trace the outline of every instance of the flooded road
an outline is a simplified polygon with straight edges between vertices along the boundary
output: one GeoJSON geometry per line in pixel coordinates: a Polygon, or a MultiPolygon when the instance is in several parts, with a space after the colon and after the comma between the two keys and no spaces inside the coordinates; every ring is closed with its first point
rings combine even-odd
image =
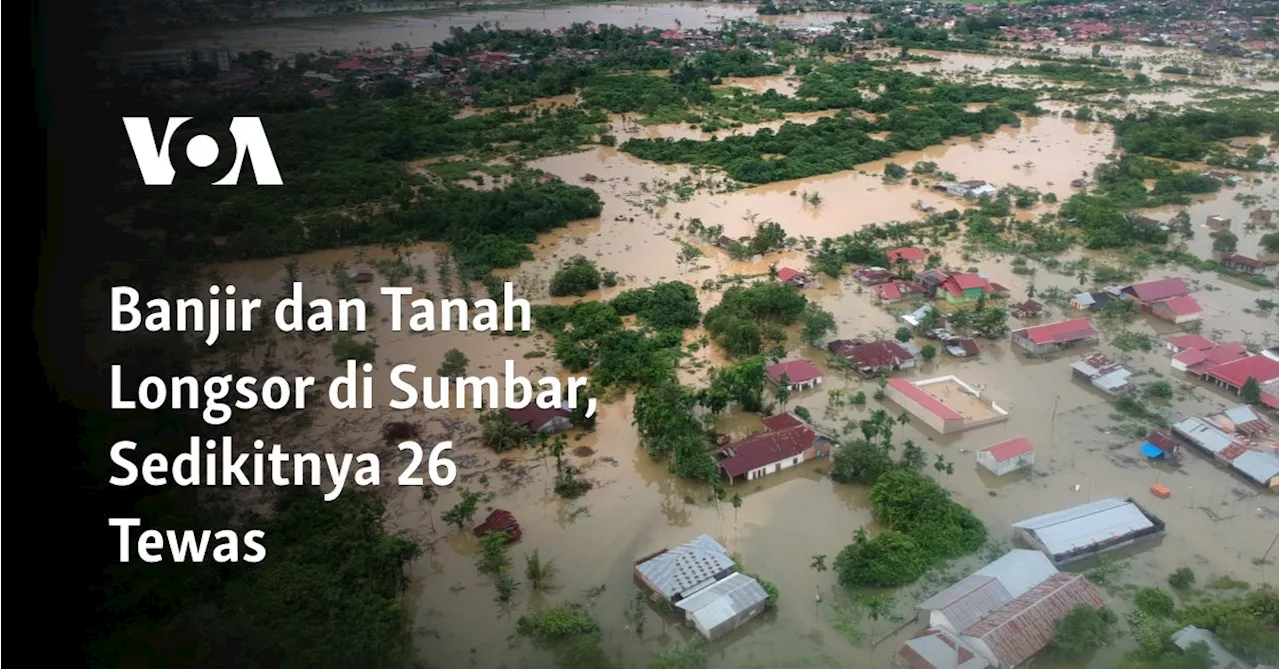
{"type": "MultiPolygon", "coordinates": [[[[497,455],[480,444],[474,411],[378,410],[349,413],[317,411],[278,438],[295,448],[317,443],[333,451],[379,448],[382,425],[404,419],[423,426],[422,444],[453,439],[460,478],[432,504],[415,488],[395,488],[391,467],[385,473],[390,528],[411,533],[428,548],[415,564],[409,600],[422,659],[442,667],[552,667],[553,656],[514,636],[515,619],[556,601],[585,601],[604,628],[604,649],[638,665],[657,649],[695,633],[650,611],[642,631],[624,613],[634,593],[633,560],[707,532],[740,557],[745,569],[778,584],[779,610],[706,647],[714,668],[882,666],[918,625],[906,623],[914,605],[1010,547],[1010,522],[1108,496],[1132,496],[1169,525],[1163,542],[1126,553],[1124,583],[1159,586],[1176,567],[1192,566],[1202,581],[1219,574],[1256,583],[1278,583],[1274,562],[1257,563],[1277,530],[1277,499],[1248,487],[1192,452],[1176,471],[1150,465],[1140,454],[1132,422],[1117,419],[1109,399],[1071,379],[1070,364],[1085,352],[1031,361],[1004,339],[983,342],[979,359],[940,358],[898,375],[915,380],[954,374],[1011,411],[1009,421],[943,437],[914,420],[896,431],[895,443],[908,439],[955,464],[954,474],[928,472],[987,524],[994,546],[894,593],[892,618],[873,621],[836,586],[834,574],[809,570],[812,555],[828,555],[828,565],[860,526],[875,531],[863,486],[832,483],[823,460],[732,488],[745,498],[740,509],[708,501],[708,488],[676,479],[639,447],[628,394],[602,405],[594,433],[570,432],[570,461],[595,485],[580,500],[560,500],[552,491],[549,463],[529,451],[497,455]],[[477,539],[445,524],[440,514],[458,502],[464,489],[485,494],[476,524],[494,507],[513,511],[525,535],[509,552],[519,581],[525,555],[536,551],[557,565],[556,590],[540,593],[523,587],[506,603],[495,602],[493,582],[474,568],[477,539]],[[1027,437],[1037,449],[1034,471],[995,479],[975,467],[975,451],[1011,437],[1027,437]],[[1170,499],[1155,499],[1147,489],[1158,481],[1174,491],[1170,499]]],[[[965,203],[917,184],[883,182],[884,160],[846,172],[729,192],[711,186],[681,198],[673,186],[717,180],[684,167],[656,165],[604,147],[530,163],[573,184],[587,173],[604,203],[603,214],[538,238],[533,261],[500,273],[533,303],[572,303],[546,296],[547,285],[559,264],[579,254],[620,275],[622,284],[586,295],[585,299],[609,299],[628,288],[677,279],[697,287],[704,310],[720,301],[717,278],[767,276],[771,264],[807,269],[801,249],[740,261],[680,231],[694,217],[732,237],[748,234],[756,221],[775,220],[794,238],[834,238],[876,223],[917,220],[924,205],[945,211],[965,203]]],[[[210,36],[236,49],[306,50],[441,41],[450,27],[488,22],[506,27],[555,28],[572,21],[694,28],[755,12],[750,6],[658,3],[354,19],[229,30],[210,36]]],[[[1045,115],[974,141],[964,138],[890,160],[906,167],[926,160],[961,179],[978,179],[1070,197],[1070,181],[1093,171],[1114,149],[1109,125],[1045,115]]],[[[470,374],[499,374],[508,359],[522,376],[565,375],[544,336],[493,336],[445,332],[427,335],[390,332],[384,319],[371,330],[379,370],[409,362],[430,377],[452,347],[466,354],[470,374]]],[[[464,291],[442,246],[424,243],[396,256],[384,249],[352,249],[311,254],[296,259],[307,290],[337,296],[333,274],[366,267],[377,269],[374,282],[347,287],[387,308],[376,291],[395,273],[420,296],[461,297],[464,291]]],[[[1197,286],[1210,328],[1229,340],[1276,341],[1275,316],[1246,312],[1275,291],[1172,265],[1143,272],[1143,279],[1183,276],[1197,286]]],[[[833,433],[881,408],[896,416],[901,410],[888,401],[834,406],[828,391],[874,394],[875,384],[827,368],[826,352],[804,346],[793,332],[789,355],[809,359],[828,373],[821,389],[794,393],[788,407],[806,407],[816,423],[833,433]]],[[[1245,230],[1248,210],[1277,207],[1274,173],[1186,206],[1197,229],[1187,248],[1201,259],[1211,257],[1211,241],[1201,224],[1210,213],[1233,217],[1242,253],[1251,253],[1264,229],[1245,230]]],[[[947,268],[978,267],[1020,303],[1034,288],[1068,295],[1083,289],[1074,272],[1027,271],[952,239],[935,242],[947,268]]],[[[1165,351],[1122,353],[1109,335],[1099,349],[1123,361],[1146,382],[1164,379],[1175,386],[1174,399],[1156,408],[1171,418],[1212,413],[1239,402],[1205,385],[1172,375],[1165,351]]],[[[807,294],[837,317],[835,338],[892,333],[896,318],[849,278],[823,277],[807,294]]],[[[279,342],[272,358],[283,372],[337,375],[330,342],[289,338],[279,342]]],[[[223,265],[217,273],[244,293],[278,297],[288,276],[283,259],[223,265]]],[[[712,135],[684,125],[633,126],[619,117],[613,122],[618,136],[708,139],[712,135]]],[[[945,55],[944,63],[912,64],[911,69],[980,73],[1009,59],[945,55]]],[[[704,345],[681,364],[684,382],[706,378],[707,363],[724,364],[723,352],[704,345]]],[[[761,430],[758,416],[731,412],[718,418],[717,430],[739,437],[761,430]]],[[[789,92],[785,76],[725,81],[725,85],[789,92]]],[[[1072,251],[1059,259],[1065,264],[1079,258],[1125,267],[1121,254],[1072,251]]],[[[1150,336],[1169,335],[1173,327],[1142,317],[1124,328],[1150,336]]],[[[1042,323],[1078,316],[1063,305],[1051,305],[1042,323]]],[[[1123,643],[1094,659],[1092,667],[1113,667],[1123,643]]],[[[385,375],[375,375],[378,403],[391,397],[385,375]]],[[[1182,207],[1145,212],[1164,221],[1182,207]]],[[[780,122],[714,133],[720,137],[780,122]]],[[[775,20],[821,20],[809,14],[775,20]]],[[[389,447],[384,462],[401,462],[389,447]]],[[[819,114],[789,118],[812,123],[819,114]]]]}

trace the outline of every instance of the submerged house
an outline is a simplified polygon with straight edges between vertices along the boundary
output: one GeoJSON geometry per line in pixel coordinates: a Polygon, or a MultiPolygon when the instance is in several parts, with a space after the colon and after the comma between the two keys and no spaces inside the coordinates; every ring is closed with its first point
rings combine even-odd
{"type": "Polygon", "coordinates": [[[1001,442],[978,451],[976,463],[997,476],[1001,476],[1033,466],[1035,453],[1034,448],[1029,440],[1020,437],[1001,442]]]}
{"type": "Polygon", "coordinates": [[[506,416],[512,424],[524,426],[534,433],[543,432],[554,433],[563,431],[572,427],[572,412],[562,407],[544,408],[538,406],[536,402],[532,402],[528,405],[518,409],[506,408],[506,416]]]}
{"type": "Polygon", "coordinates": [[[1166,430],[1155,429],[1148,433],[1140,447],[1140,451],[1149,459],[1161,459],[1175,461],[1180,457],[1180,447],[1173,435],[1166,430]]]}
{"type": "Polygon", "coordinates": [[[887,256],[891,265],[897,265],[902,264],[910,266],[918,265],[924,263],[927,257],[927,253],[921,249],[913,247],[903,247],[888,251],[887,256]]]}
{"type": "Polygon", "coordinates": [[[1074,319],[1071,320],[1025,328],[1013,331],[1011,335],[1013,344],[1036,356],[1064,349],[1098,342],[1099,335],[1088,319],[1074,319]]]}
{"type": "Polygon", "coordinates": [[[1201,335],[1195,334],[1188,334],[1170,337],[1165,342],[1165,347],[1175,355],[1188,350],[1205,350],[1213,348],[1216,344],[1211,340],[1201,335]]]}
{"type": "Polygon", "coordinates": [[[925,295],[925,290],[918,284],[912,281],[894,280],[877,286],[872,289],[879,302],[886,304],[893,304],[925,295]]]}
{"type": "Polygon", "coordinates": [[[739,480],[753,480],[800,464],[813,459],[830,455],[834,442],[828,437],[793,413],[774,415],[763,419],[766,431],[729,444],[716,454],[718,467],[732,485],[739,480]]]}
{"type": "Polygon", "coordinates": [[[782,282],[789,283],[798,287],[803,288],[810,284],[810,279],[804,274],[796,270],[789,267],[783,267],[778,269],[777,274],[777,279],[782,282]]]}
{"type": "Polygon", "coordinates": [[[756,579],[738,572],[736,564],[724,547],[707,534],[703,534],[690,541],[674,548],[662,550],[644,557],[636,562],[633,575],[636,583],[655,601],[665,600],[684,612],[687,622],[709,640],[718,638],[740,627],[763,612],[768,607],[768,594],[756,579]]]}
{"type": "Polygon", "coordinates": [[[1028,299],[1013,311],[1013,317],[1021,319],[1025,319],[1038,317],[1043,314],[1044,309],[1044,305],[1032,299],[1028,299]]]}
{"type": "Polygon", "coordinates": [[[1122,293],[1125,298],[1139,302],[1143,307],[1143,311],[1149,311],[1152,304],[1173,298],[1189,296],[1192,291],[1182,278],[1173,277],[1131,285],[1123,289],[1122,293]]]}
{"type": "Polygon", "coordinates": [[[1235,253],[1225,253],[1220,257],[1220,262],[1229,269],[1249,274],[1263,274],[1270,267],[1275,265],[1275,262],[1268,262],[1245,256],[1235,253]]]}
{"type": "Polygon", "coordinates": [[[991,667],[1005,669],[1020,665],[1047,646],[1052,638],[1056,622],[1079,604],[1101,609],[1103,599],[1082,575],[1061,572],[1039,551],[1015,549],[918,605],[918,618],[928,620],[929,628],[905,644],[895,658],[895,667],[950,669],[991,667]]]}
{"type": "Polygon", "coordinates": [[[1202,307],[1193,297],[1183,296],[1157,302],[1151,304],[1150,309],[1152,316],[1177,324],[1181,324],[1201,320],[1203,313],[1202,307]]]}
{"type": "Polygon", "coordinates": [[[896,275],[887,269],[874,267],[855,270],[852,274],[853,278],[858,281],[861,285],[868,286],[873,286],[889,282],[895,279],[896,275]]]}
{"type": "Polygon", "coordinates": [[[1113,360],[1099,353],[1095,353],[1071,365],[1073,378],[1087,382],[1099,390],[1111,396],[1116,397],[1128,394],[1134,390],[1131,380],[1133,373],[1113,360]]]}
{"type": "Polygon", "coordinates": [[[477,537],[482,537],[491,532],[501,532],[506,534],[510,543],[522,539],[522,531],[518,522],[513,514],[509,511],[501,509],[494,509],[482,524],[476,527],[472,533],[477,537]]]}
{"type": "Polygon", "coordinates": [[[971,338],[952,338],[944,341],[943,345],[948,354],[954,357],[964,358],[973,357],[978,357],[981,351],[977,341],[971,338]]]}
{"type": "Polygon", "coordinates": [[[776,385],[781,385],[785,375],[790,390],[803,390],[815,387],[823,382],[824,377],[821,371],[817,367],[805,360],[792,360],[768,366],[765,371],[770,380],[776,385]]]}
{"type": "Polygon", "coordinates": [[[675,604],[737,571],[736,565],[726,549],[709,535],[703,534],[690,541],[670,549],[664,549],[643,558],[636,563],[633,575],[638,585],[649,593],[653,599],[665,599],[675,604]]]}
{"type": "Polygon", "coordinates": [[[918,353],[912,344],[889,340],[866,343],[856,340],[837,340],[828,344],[828,349],[834,354],[848,359],[852,364],[864,377],[873,378],[883,373],[916,367],[918,353]]]}
{"type": "Polygon", "coordinates": [[[943,434],[951,434],[977,427],[1008,420],[1009,412],[984,396],[981,391],[953,376],[947,376],[922,380],[914,383],[902,378],[889,378],[885,389],[886,397],[937,432],[943,434]]]}
{"type": "Polygon", "coordinates": [[[717,639],[744,625],[764,611],[767,607],[768,595],[761,584],[753,578],[738,572],[726,577],[676,603],[675,606],[685,613],[686,619],[707,641],[717,639]]]}
{"type": "Polygon", "coordinates": [[[1165,534],[1165,523],[1137,505],[1132,499],[1116,497],[1101,500],[1013,523],[1015,538],[1025,544],[1043,552],[1058,567],[1105,553],[1128,545],[1160,538],[1165,534]]]}
{"type": "Polygon", "coordinates": [[[1004,293],[1005,289],[1000,285],[989,282],[984,276],[974,273],[956,273],[947,278],[939,287],[938,293],[949,303],[963,303],[977,301],[984,295],[988,297],[1004,293]]]}
{"type": "Polygon", "coordinates": [[[1180,629],[1171,636],[1172,643],[1185,652],[1194,644],[1200,643],[1207,646],[1214,669],[1260,669],[1261,665],[1256,666],[1240,659],[1228,651],[1211,631],[1189,625],[1180,629]]]}

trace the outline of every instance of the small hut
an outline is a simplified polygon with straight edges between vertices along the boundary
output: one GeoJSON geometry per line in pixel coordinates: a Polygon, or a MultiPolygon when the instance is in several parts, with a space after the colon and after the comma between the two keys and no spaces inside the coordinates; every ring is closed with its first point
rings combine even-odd
{"type": "Polygon", "coordinates": [[[491,532],[502,532],[506,534],[509,542],[518,541],[522,536],[522,531],[514,515],[509,511],[501,509],[495,509],[480,526],[475,528],[474,535],[478,537],[482,537],[491,532]]]}

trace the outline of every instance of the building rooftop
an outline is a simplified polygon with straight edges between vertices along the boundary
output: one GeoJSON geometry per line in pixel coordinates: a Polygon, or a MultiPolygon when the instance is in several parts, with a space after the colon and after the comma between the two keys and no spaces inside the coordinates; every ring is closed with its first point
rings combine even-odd
{"type": "Polygon", "coordinates": [[[890,263],[895,264],[901,259],[908,262],[916,262],[923,261],[926,256],[926,252],[921,249],[913,247],[903,247],[888,251],[887,256],[890,263]]]}
{"type": "Polygon", "coordinates": [[[1213,633],[1207,630],[1189,625],[1174,633],[1171,638],[1172,642],[1185,652],[1193,643],[1204,643],[1208,648],[1216,669],[1251,669],[1250,665],[1235,657],[1221,644],[1213,633]]]}
{"type": "Polygon", "coordinates": [[[1195,298],[1188,296],[1180,296],[1161,301],[1157,303],[1168,309],[1169,312],[1176,316],[1183,316],[1199,313],[1203,310],[1195,298]]]}
{"type": "Polygon", "coordinates": [[[985,448],[980,451],[988,453],[998,462],[1003,462],[1034,451],[1034,448],[1029,440],[1025,438],[1019,437],[1001,442],[985,448]]]}
{"type": "Polygon", "coordinates": [[[757,580],[741,573],[734,573],[678,602],[676,606],[694,617],[703,629],[710,630],[766,601],[769,595],[757,580]]]}
{"type": "Polygon", "coordinates": [[[935,397],[905,379],[899,378],[892,378],[888,380],[888,385],[903,393],[908,398],[919,404],[926,410],[945,420],[963,420],[964,416],[935,397]]]}
{"type": "Polygon", "coordinates": [[[1109,498],[1013,523],[1013,527],[1029,532],[1054,556],[1060,555],[1153,528],[1155,524],[1142,509],[1127,498],[1109,498]]]}
{"type": "Polygon", "coordinates": [[[741,476],[749,472],[799,455],[815,443],[821,436],[807,424],[780,430],[767,432],[751,436],[727,446],[721,451],[725,456],[719,462],[720,468],[731,477],[741,476]]]}
{"type": "Polygon", "coordinates": [[[1175,277],[1134,284],[1125,290],[1141,301],[1146,302],[1155,302],[1190,294],[1191,291],[1183,279],[1175,277]]]}
{"type": "Polygon", "coordinates": [[[1014,334],[1022,333],[1035,344],[1062,343],[1069,342],[1089,337],[1097,337],[1097,332],[1088,319],[1075,319],[1071,320],[1025,328],[1015,331],[1014,334]]]}
{"type": "Polygon", "coordinates": [[[663,552],[637,565],[636,569],[658,590],[659,594],[669,599],[690,594],[713,583],[716,575],[734,566],[734,562],[728,555],[728,551],[709,535],[702,534],[691,541],[663,552]]]}
{"type": "Polygon", "coordinates": [[[1172,427],[1174,431],[1208,452],[1216,454],[1222,452],[1229,447],[1238,443],[1234,437],[1202,418],[1192,416],[1175,423],[1172,427]]]}
{"type": "Polygon", "coordinates": [[[1254,378],[1260,385],[1280,378],[1280,362],[1263,355],[1254,355],[1218,365],[1207,373],[1214,378],[1235,387],[1242,387],[1249,378],[1254,378]]]}
{"type": "Polygon", "coordinates": [[[781,383],[781,377],[785,374],[791,384],[807,383],[823,377],[822,372],[810,362],[803,360],[791,360],[766,367],[766,374],[776,383],[781,383]]]}
{"type": "Polygon", "coordinates": [[[1083,575],[1059,572],[1055,574],[963,632],[963,636],[983,641],[1002,666],[1015,666],[1025,661],[1048,645],[1054,634],[1056,622],[1079,604],[1101,609],[1105,604],[1098,592],[1090,585],[1083,575]]]}
{"type": "Polygon", "coordinates": [[[1253,450],[1246,450],[1231,461],[1231,467],[1244,476],[1261,485],[1268,485],[1270,481],[1280,475],[1280,457],[1276,453],[1253,450]]]}
{"type": "Polygon", "coordinates": [[[928,629],[922,631],[903,645],[898,654],[910,669],[987,669],[991,666],[983,657],[973,652],[968,646],[951,634],[942,629],[928,629]]]}
{"type": "Polygon", "coordinates": [[[943,613],[956,632],[966,629],[1000,607],[1025,593],[1058,571],[1043,553],[1033,550],[1015,549],[978,570],[972,574],[917,605],[917,610],[943,613]]]}
{"type": "Polygon", "coordinates": [[[1180,349],[1187,350],[1203,350],[1213,348],[1216,344],[1211,340],[1201,335],[1195,334],[1188,334],[1171,337],[1165,341],[1169,344],[1180,349]]]}

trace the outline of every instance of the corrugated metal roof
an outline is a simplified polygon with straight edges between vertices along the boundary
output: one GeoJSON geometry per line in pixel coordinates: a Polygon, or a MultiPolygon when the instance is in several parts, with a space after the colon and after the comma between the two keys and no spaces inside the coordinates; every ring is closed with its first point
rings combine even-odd
{"type": "Polygon", "coordinates": [[[1054,635],[1055,622],[1076,606],[1084,604],[1099,608],[1105,606],[1102,598],[1082,575],[1060,572],[1023,595],[1007,604],[964,632],[964,637],[978,639],[984,642],[1002,666],[1014,666],[1020,664],[1045,647],[1054,635]]]}
{"type": "Polygon", "coordinates": [[[1204,419],[1197,417],[1188,417],[1172,426],[1175,432],[1186,438],[1207,451],[1216,454],[1235,443],[1235,439],[1225,432],[1214,426],[1204,419]]]}
{"type": "Polygon", "coordinates": [[[1208,646],[1210,655],[1215,664],[1215,669],[1248,669],[1248,665],[1234,656],[1221,644],[1213,633],[1207,630],[1189,625],[1174,633],[1171,638],[1174,644],[1184,651],[1194,643],[1201,642],[1208,646]]]}
{"type": "Polygon", "coordinates": [[[1154,527],[1154,523],[1134,504],[1122,498],[1111,498],[1015,523],[1014,527],[1033,533],[1052,555],[1058,555],[1154,527]]]}
{"type": "Polygon", "coordinates": [[[713,583],[716,575],[734,566],[733,560],[729,557],[725,548],[708,535],[703,534],[687,543],[680,545],[639,564],[636,568],[664,597],[671,598],[680,595],[686,595],[713,583]]]}
{"type": "Polygon", "coordinates": [[[899,656],[906,660],[911,669],[988,669],[991,665],[981,656],[976,654],[961,641],[952,635],[941,629],[929,629],[908,640],[899,651],[899,656]]]}
{"type": "Polygon", "coordinates": [[[996,577],[1015,599],[1052,576],[1059,571],[1044,554],[1037,550],[1015,549],[975,572],[975,575],[984,575],[996,577]]]}
{"type": "Polygon", "coordinates": [[[1231,461],[1231,466],[1242,474],[1259,484],[1266,485],[1280,473],[1280,458],[1277,454],[1248,450],[1231,461]]]}
{"type": "Polygon", "coordinates": [[[925,603],[938,602],[925,610],[938,612],[945,616],[952,628],[958,631],[967,628],[1014,598],[997,578],[990,576],[975,575],[967,577],[925,603]]]}
{"type": "Polygon", "coordinates": [[[727,621],[767,600],[768,595],[758,581],[741,573],[735,573],[727,577],[677,603],[676,606],[686,611],[706,630],[712,630],[727,621]]]}

